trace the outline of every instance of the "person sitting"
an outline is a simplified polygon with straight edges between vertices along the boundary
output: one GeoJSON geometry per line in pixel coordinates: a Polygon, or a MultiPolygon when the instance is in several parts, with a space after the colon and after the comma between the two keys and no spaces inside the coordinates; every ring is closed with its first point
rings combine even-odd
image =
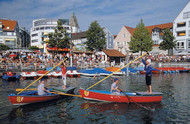
{"type": "Polygon", "coordinates": [[[117,83],[119,82],[118,78],[114,78],[114,82],[111,86],[111,94],[115,94],[120,95],[120,90],[118,88],[117,83]]]}
{"type": "Polygon", "coordinates": [[[43,79],[41,79],[41,81],[38,87],[38,95],[46,95],[48,91],[49,90],[46,90],[45,86],[44,82],[45,84],[45,80],[43,79]]]}

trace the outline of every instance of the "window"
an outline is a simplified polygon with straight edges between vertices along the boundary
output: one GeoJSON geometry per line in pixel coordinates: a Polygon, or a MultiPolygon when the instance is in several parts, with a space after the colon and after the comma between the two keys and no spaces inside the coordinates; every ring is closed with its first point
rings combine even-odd
{"type": "Polygon", "coordinates": [[[7,32],[7,35],[10,36],[12,35],[12,32],[7,32]]]}
{"type": "Polygon", "coordinates": [[[40,27],[40,30],[44,30],[44,27],[40,27]]]}
{"type": "Polygon", "coordinates": [[[184,49],[184,42],[177,42],[177,49],[184,49]]]}
{"type": "Polygon", "coordinates": [[[122,36],[124,39],[125,35],[125,34],[123,34],[122,36]]]}
{"type": "Polygon", "coordinates": [[[184,20],[185,19],[190,18],[190,11],[188,12],[184,12],[183,15],[184,20]]]}
{"type": "Polygon", "coordinates": [[[181,23],[177,23],[177,27],[185,27],[186,26],[186,22],[179,22],[181,23]]]}
{"type": "Polygon", "coordinates": [[[45,27],[45,29],[50,29],[50,27],[45,27]]]}
{"type": "Polygon", "coordinates": [[[0,42],[3,42],[3,40],[4,39],[0,38],[0,42]]]}
{"type": "Polygon", "coordinates": [[[190,48],[190,40],[188,40],[188,42],[187,47],[190,48]]]}
{"type": "Polygon", "coordinates": [[[119,47],[119,42],[117,42],[117,46],[119,47]]]}
{"type": "Polygon", "coordinates": [[[36,28],[36,30],[39,30],[39,28],[36,28]]]}
{"type": "Polygon", "coordinates": [[[186,32],[184,31],[179,31],[181,32],[177,32],[177,36],[185,36],[186,34],[186,32]]]}
{"type": "Polygon", "coordinates": [[[31,43],[38,42],[38,39],[35,39],[31,41],[33,42],[31,43]]]}
{"type": "Polygon", "coordinates": [[[32,37],[38,36],[37,32],[36,34],[32,34],[32,37]]]}
{"type": "Polygon", "coordinates": [[[158,44],[158,40],[156,40],[155,39],[154,44],[158,44]]]}

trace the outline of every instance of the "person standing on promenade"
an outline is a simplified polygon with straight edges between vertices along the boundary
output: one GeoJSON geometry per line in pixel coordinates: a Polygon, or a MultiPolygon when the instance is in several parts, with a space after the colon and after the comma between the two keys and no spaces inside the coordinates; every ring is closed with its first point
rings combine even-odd
{"type": "Polygon", "coordinates": [[[152,91],[151,81],[152,73],[152,68],[150,64],[150,59],[146,60],[146,62],[143,58],[142,61],[145,66],[144,70],[146,75],[145,77],[146,81],[146,86],[147,84],[148,89],[147,93],[150,93],[151,95],[152,91]]]}
{"type": "Polygon", "coordinates": [[[64,62],[61,67],[62,75],[63,85],[63,89],[66,89],[66,74],[67,70],[66,72],[66,66],[64,62]]]}

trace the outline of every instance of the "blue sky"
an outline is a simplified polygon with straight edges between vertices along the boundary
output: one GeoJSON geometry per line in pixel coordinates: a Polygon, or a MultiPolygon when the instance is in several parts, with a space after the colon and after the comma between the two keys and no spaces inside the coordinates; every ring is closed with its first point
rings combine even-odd
{"type": "Polygon", "coordinates": [[[83,31],[87,30],[91,22],[97,20],[101,27],[106,27],[114,34],[118,34],[123,25],[134,27],[139,23],[141,18],[142,18],[146,26],[165,23],[172,22],[175,18],[185,6],[189,0],[0,0],[0,18],[8,18],[13,20],[17,20],[20,26],[29,29],[32,27],[32,20],[36,19],[45,18],[53,18],[57,19],[60,18],[69,19],[73,10],[77,17],[80,28],[83,31]]]}

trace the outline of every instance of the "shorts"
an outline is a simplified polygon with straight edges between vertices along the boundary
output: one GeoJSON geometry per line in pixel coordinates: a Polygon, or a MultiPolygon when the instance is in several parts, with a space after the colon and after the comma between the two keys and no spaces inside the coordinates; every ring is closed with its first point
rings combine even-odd
{"type": "Polygon", "coordinates": [[[151,85],[151,76],[146,75],[146,84],[147,86],[151,85]]]}

